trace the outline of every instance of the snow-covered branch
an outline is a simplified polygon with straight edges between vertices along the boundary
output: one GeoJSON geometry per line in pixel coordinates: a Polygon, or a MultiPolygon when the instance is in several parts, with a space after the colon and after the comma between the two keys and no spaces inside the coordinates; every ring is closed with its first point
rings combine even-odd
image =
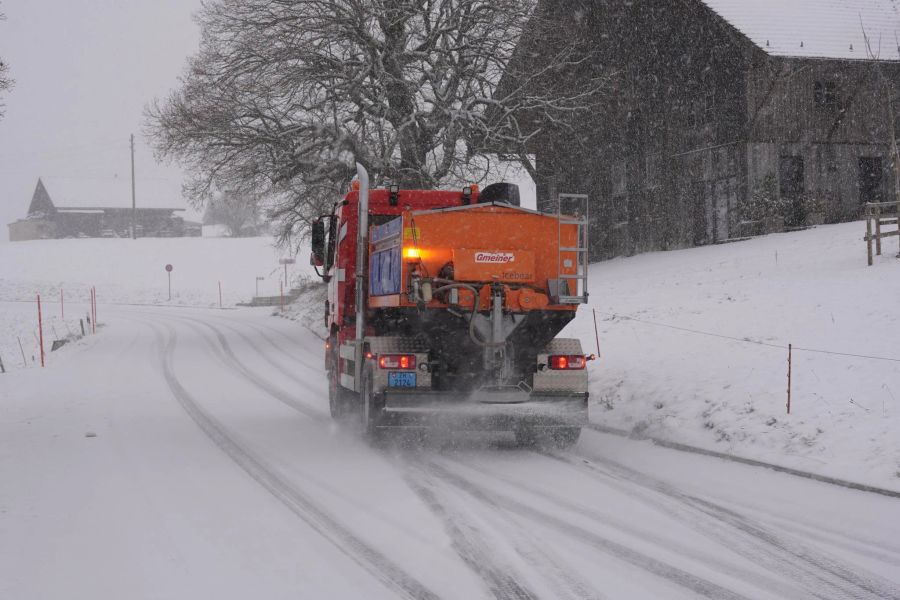
{"type": "Polygon", "coordinates": [[[534,0],[208,0],[197,16],[202,29],[201,48],[190,62],[176,93],[147,107],[148,130],[160,155],[182,161],[202,180],[250,182],[281,192],[300,189],[337,190],[352,176],[354,161],[364,163],[378,184],[390,179],[406,186],[428,188],[452,181],[481,179],[479,158],[498,151],[510,156],[526,156],[528,143],[545,127],[566,127],[573,115],[586,114],[598,103],[607,79],[594,74],[590,44],[580,43],[564,32],[547,35],[557,25],[534,12],[534,0]],[[519,39],[524,35],[545,35],[549,42],[536,70],[532,60],[513,67],[519,39]],[[560,72],[579,74],[561,81],[560,72]],[[519,122],[527,113],[529,123],[519,122]]]}

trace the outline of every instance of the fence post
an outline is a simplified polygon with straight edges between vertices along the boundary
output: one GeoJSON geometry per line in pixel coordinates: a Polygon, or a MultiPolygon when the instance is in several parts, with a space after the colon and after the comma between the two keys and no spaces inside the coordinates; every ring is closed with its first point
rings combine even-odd
{"type": "Polygon", "coordinates": [[[39,342],[40,350],[41,366],[44,367],[45,365],[45,360],[43,340],[42,318],[41,303],[40,295],[38,293],[37,298],[38,317],[39,333],[39,342]]]}
{"type": "Polygon", "coordinates": [[[875,226],[876,248],[876,253],[878,256],[882,255],[881,240],[881,208],[880,204],[875,204],[875,226]]]}
{"type": "Polygon", "coordinates": [[[789,344],[788,365],[788,371],[787,378],[788,382],[787,389],[787,402],[786,406],[788,415],[792,414],[791,413],[791,387],[792,365],[792,344],[789,344]]]}
{"type": "Polygon", "coordinates": [[[872,239],[873,235],[872,228],[872,213],[871,208],[867,205],[865,210],[867,234],[866,234],[868,265],[873,266],[873,256],[872,239]]]}
{"type": "Polygon", "coordinates": [[[19,345],[23,361],[23,368],[27,368],[27,361],[23,346],[21,340],[19,336],[17,336],[17,340],[19,345]]]}

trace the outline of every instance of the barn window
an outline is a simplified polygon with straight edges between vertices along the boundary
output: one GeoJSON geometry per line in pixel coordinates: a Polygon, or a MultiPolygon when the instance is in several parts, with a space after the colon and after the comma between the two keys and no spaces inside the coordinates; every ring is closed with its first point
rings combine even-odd
{"type": "Polygon", "coordinates": [[[879,202],[883,200],[883,179],[884,171],[882,157],[860,157],[858,162],[859,176],[858,183],[860,203],[875,202],[879,202]]]}
{"type": "Polygon", "coordinates": [[[817,106],[826,107],[835,107],[837,104],[837,84],[832,81],[816,81],[814,84],[814,101],[817,106]]]}
{"type": "Polygon", "coordinates": [[[627,192],[627,175],[626,164],[624,161],[620,161],[612,166],[611,171],[612,192],[614,196],[625,195],[627,192]]]}
{"type": "Polygon", "coordinates": [[[662,158],[660,154],[650,154],[645,157],[645,188],[650,189],[660,186],[661,157],[662,158]]]}

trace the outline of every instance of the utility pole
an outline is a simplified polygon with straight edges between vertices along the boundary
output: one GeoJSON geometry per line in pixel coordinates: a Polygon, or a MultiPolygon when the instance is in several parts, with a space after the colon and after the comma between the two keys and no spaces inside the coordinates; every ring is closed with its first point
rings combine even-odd
{"type": "Polygon", "coordinates": [[[136,239],[136,206],[135,183],[134,149],[134,136],[132,133],[130,137],[131,159],[131,176],[132,198],[132,210],[131,229],[132,239],[136,239]]]}

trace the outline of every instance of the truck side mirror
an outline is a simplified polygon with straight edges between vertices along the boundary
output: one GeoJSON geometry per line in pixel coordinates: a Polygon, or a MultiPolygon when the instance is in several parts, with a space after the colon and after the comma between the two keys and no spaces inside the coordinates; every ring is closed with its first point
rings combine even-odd
{"type": "Polygon", "coordinates": [[[324,266],[325,262],[325,225],[323,220],[318,219],[312,223],[311,232],[312,246],[311,264],[318,267],[324,266]]]}

